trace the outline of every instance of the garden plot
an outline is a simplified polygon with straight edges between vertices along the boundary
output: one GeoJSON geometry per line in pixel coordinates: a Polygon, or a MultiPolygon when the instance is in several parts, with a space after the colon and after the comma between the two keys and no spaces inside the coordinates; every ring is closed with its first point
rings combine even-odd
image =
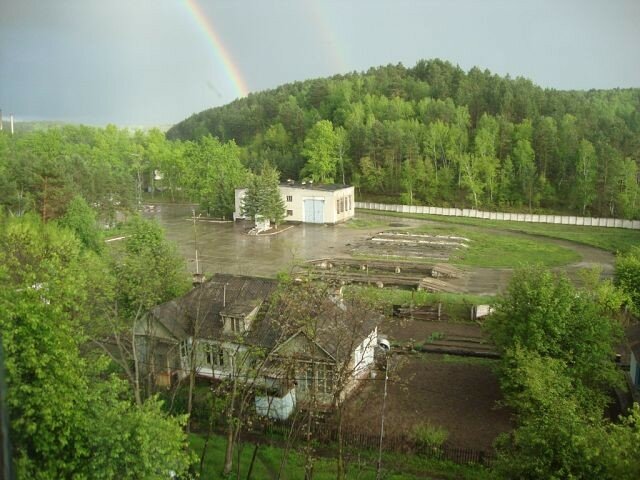
{"type": "Polygon", "coordinates": [[[354,255],[392,258],[397,258],[419,260],[425,260],[448,261],[452,255],[459,250],[469,248],[470,240],[464,237],[400,232],[381,232],[355,247],[352,251],[354,255]]]}

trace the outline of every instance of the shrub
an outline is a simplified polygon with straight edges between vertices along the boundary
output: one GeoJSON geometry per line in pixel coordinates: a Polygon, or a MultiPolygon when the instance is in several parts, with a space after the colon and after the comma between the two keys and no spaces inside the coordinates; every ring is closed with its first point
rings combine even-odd
{"type": "Polygon", "coordinates": [[[443,427],[435,426],[427,422],[428,423],[422,423],[415,426],[412,432],[412,438],[420,452],[426,452],[430,450],[435,450],[442,446],[449,436],[449,432],[445,429],[443,427]]]}

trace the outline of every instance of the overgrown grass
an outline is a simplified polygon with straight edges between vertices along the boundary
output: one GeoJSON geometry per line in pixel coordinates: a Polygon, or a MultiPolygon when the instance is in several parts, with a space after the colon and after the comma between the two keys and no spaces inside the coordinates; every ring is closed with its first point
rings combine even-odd
{"type": "Polygon", "coordinates": [[[474,226],[536,235],[567,240],[603,249],[613,253],[627,251],[631,247],[640,243],[640,231],[628,229],[578,226],[521,222],[489,220],[463,217],[452,217],[433,215],[401,213],[366,210],[361,210],[369,214],[420,219],[443,223],[474,226]]]}
{"type": "Polygon", "coordinates": [[[380,288],[367,286],[353,285],[347,287],[346,293],[361,296],[387,314],[391,314],[393,305],[412,305],[416,307],[442,303],[444,314],[448,315],[451,321],[468,322],[471,306],[481,304],[492,304],[495,300],[495,296],[447,293],[432,293],[424,291],[408,290],[396,288],[380,288]]]}
{"type": "Polygon", "coordinates": [[[430,305],[441,303],[446,305],[459,304],[469,306],[479,304],[491,304],[495,301],[495,296],[437,292],[433,293],[421,290],[409,290],[397,288],[386,288],[382,289],[377,287],[358,285],[353,285],[346,287],[347,291],[355,295],[360,295],[369,301],[383,307],[394,305],[407,305],[411,304],[415,306],[430,305]]]}
{"type": "MultiPolygon", "coordinates": [[[[391,480],[429,478],[427,474],[439,479],[483,480],[491,478],[489,470],[478,466],[465,466],[446,461],[430,460],[414,455],[405,455],[384,453],[383,458],[384,478],[391,480]]],[[[261,445],[258,449],[251,476],[254,480],[277,478],[284,449],[275,446],[261,445]]],[[[356,453],[352,452],[347,463],[347,479],[366,480],[376,478],[375,466],[377,457],[374,451],[363,451],[356,453]]],[[[223,478],[221,473],[223,468],[225,445],[223,436],[213,435],[209,441],[204,461],[202,478],[223,478]]],[[[304,478],[304,456],[293,449],[289,454],[281,479],[295,480],[304,478]]],[[[321,480],[336,478],[336,461],[329,455],[314,460],[314,479],[321,480]]],[[[255,446],[252,442],[242,448],[240,456],[240,479],[246,479],[248,473],[255,446]]],[[[192,434],[190,438],[191,447],[199,457],[204,446],[204,437],[192,434]]],[[[234,459],[234,473],[228,478],[237,480],[237,455],[234,459]]]]}
{"type": "Polygon", "coordinates": [[[356,229],[383,228],[389,226],[387,222],[377,220],[369,219],[354,218],[350,220],[344,224],[348,227],[356,229]]]}
{"type": "Polygon", "coordinates": [[[478,229],[461,226],[425,225],[413,230],[419,232],[460,236],[470,239],[468,248],[460,248],[454,251],[450,258],[450,262],[455,264],[482,267],[516,268],[525,265],[539,265],[548,267],[561,266],[576,262],[581,259],[580,255],[573,250],[547,241],[530,239],[512,235],[501,235],[491,232],[484,232],[478,229]]]}
{"type": "Polygon", "coordinates": [[[495,359],[476,357],[455,355],[443,354],[440,360],[444,363],[451,364],[476,365],[481,365],[493,367],[497,367],[497,362],[495,359]]]}

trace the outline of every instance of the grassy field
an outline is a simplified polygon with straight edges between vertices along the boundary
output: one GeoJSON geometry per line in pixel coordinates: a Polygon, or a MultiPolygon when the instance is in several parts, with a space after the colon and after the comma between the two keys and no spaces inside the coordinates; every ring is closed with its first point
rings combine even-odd
{"type": "MultiPolygon", "coordinates": [[[[476,466],[462,466],[450,462],[424,459],[416,455],[407,455],[385,454],[383,458],[384,478],[388,480],[413,479],[438,479],[483,480],[491,478],[487,470],[476,466]]],[[[258,450],[251,477],[257,480],[277,478],[284,449],[273,446],[261,445],[258,450]]],[[[214,435],[209,442],[203,468],[202,478],[222,478],[222,471],[225,445],[223,437],[214,435]]],[[[375,469],[376,457],[375,452],[365,451],[356,455],[347,465],[347,478],[362,480],[375,479],[376,475],[375,469]]],[[[304,478],[304,456],[295,450],[289,453],[288,461],[280,478],[284,480],[295,480],[304,478]]],[[[317,458],[314,467],[314,480],[333,480],[336,476],[335,460],[329,457],[317,458]]],[[[247,444],[242,450],[240,457],[240,476],[237,477],[235,470],[229,479],[246,478],[254,451],[254,444],[247,444]]],[[[200,458],[204,444],[204,438],[193,433],[190,437],[191,447],[200,458]]],[[[237,469],[236,462],[233,469],[237,469]]]]}
{"type": "Polygon", "coordinates": [[[406,290],[398,288],[384,288],[361,286],[349,286],[347,290],[357,295],[361,295],[368,300],[377,305],[391,308],[391,305],[408,305],[413,304],[414,306],[427,305],[434,305],[438,303],[442,303],[446,305],[466,305],[464,306],[483,304],[489,304],[493,302],[495,297],[484,295],[474,295],[454,293],[433,293],[422,290],[406,290]]]}
{"type": "MultiPolygon", "coordinates": [[[[469,239],[469,248],[460,248],[452,252],[449,261],[454,264],[464,266],[503,268],[515,268],[527,265],[539,265],[547,267],[553,267],[567,265],[581,260],[581,256],[571,248],[558,245],[543,238],[537,239],[524,238],[507,232],[503,235],[498,232],[485,230],[470,226],[449,224],[430,224],[406,229],[407,231],[440,235],[450,235],[461,236],[469,239]]],[[[377,258],[368,254],[367,258],[377,258]]],[[[362,222],[371,222],[368,218],[362,222]]],[[[425,259],[426,263],[432,263],[425,259]]]]}
{"type": "Polygon", "coordinates": [[[579,261],[581,258],[579,254],[569,248],[563,247],[550,242],[545,242],[544,239],[536,240],[510,235],[500,235],[493,232],[487,232],[477,229],[456,225],[452,226],[446,225],[428,226],[418,227],[415,231],[426,233],[436,233],[461,236],[471,239],[468,249],[460,249],[451,257],[450,262],[455,264],[482,267],[498,267],[509,268],[532,264],[552,267],[565,265],[579,261]]]}
{"type": "Polygon", "coordinates": [[[587,227],[564,225],[488,220],[460,217],[451,217],[432,215],[412,214],[366,210],[359,210],[371,214],[391,216],[402,218],[413,218],[449,224],[475,226],[507,231],[524,233],[567,240],[588,245],[612,252],[626,251],[632,246],[640,244],[640,231],[627,229],[615,228],[587,227]]]}

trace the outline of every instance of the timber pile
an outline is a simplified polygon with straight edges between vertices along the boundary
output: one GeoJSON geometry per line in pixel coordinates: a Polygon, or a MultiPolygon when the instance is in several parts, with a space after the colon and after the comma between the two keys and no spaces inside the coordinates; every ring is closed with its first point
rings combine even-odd
{"type": "Polygon", "coordinates": [[[370,238],[365,242],[357,246],[352,250],[355,254],[399,259],[403,258],[432,259],[438,261],[448,261],[452,252],[469,247],[470,240],[464,237],[398,232],[381,232],[370,238]]]}
{"type": "Polygon", "coordinates": [[[440,263],[434,265],[422,263],[408,262],[403,261],[363,260],[343,258],[325,258],[307,261],[306,263],[314,268],[325,270],[329,270],[338,269],[344,271],[363,271],[371,273],[390,273],[408,275],[413,275],[421,277],[428,276],[436,278],[459,278],[463,276],[463,271],[455,267],[440,263]]]}
{"type": "Polygon", "coordinates": [[[417,288],[421,280],[413,276],[391,275],[387,275],[353,272],[346,272],[334,270],[319,270],[315,269],[308,272],[313,278],[332,279],[344,283],[359,283],[376,285],[380,287],[389,286],[400,286],[417,288]]]}
{"type": "Polygon", "coordinates": [[[308,261],[303,265],[309,275],[315,278],[320,278],[334,280],[341,283],[359,283],[376,285],[380,287],[391,286],[409,287],[434,292],[446,292],[453,293],[460,292],[460,289],[438,278],[456,278],[462,276],[463,272],[456,268],[441,264],[431,265],[397,261],[375,261],[341,258],[323,258],[308,261]]]}
{"type": "Polygon", "coordinates": [[[391,259],[406,259],[410,258],[432,260],[440,262],[444,262],[448,261],[450,257],[449,253],[449,249],[430,249],[427,251],[423,248],[416,247],[412,248],[406,245],[399,246],[397,245],[383,245],[361,244],[352,249],[352,253],[355,255],[379,257],[391,259]]]}
{"type": "Polygon", "coordinates": [[[463,289],[438,279],[432,278],[423,278],[418,285],[418,290],[424,290],[430,292],[459,293],[463,293],[463,289]]]}
{"type": "Polygon", "coordinates": [[[463,275],[463,271],[453,266],[441,263],[433,266],[431,272],[431,276],[435,278],[442,278],[440,277],[449,278],[461,278],[463,275]]]}

